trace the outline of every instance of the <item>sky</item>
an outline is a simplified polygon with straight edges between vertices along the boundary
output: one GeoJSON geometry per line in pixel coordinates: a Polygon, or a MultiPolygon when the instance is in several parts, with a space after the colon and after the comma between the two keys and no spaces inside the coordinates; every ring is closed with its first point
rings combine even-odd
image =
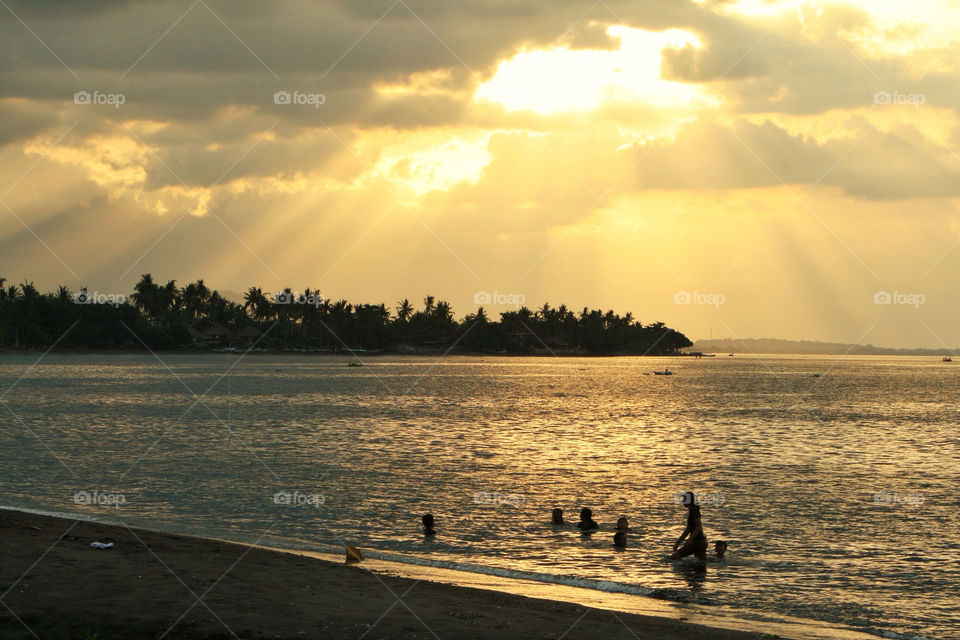
{"type": "Polygon", "coordinates": [[[127,294],[143,273],[184,284],[199,279],[222,291],[309,289],[356,302],[420,301],[427,294],[451,302],[458,318],[475,310],[479,299],[493,316],[524,303],[627,310],[644,323],[662,321],[693,338],[768,337],[934,348],[960,346],[956,274],[960,268],[960,91],[958,87],[960,2],[951,0],[800,2],[789,0],[472,0],[468,2],[407,0],[232,2],[4,0],[0,4],[0,275],[10,282],[127,294]]]}

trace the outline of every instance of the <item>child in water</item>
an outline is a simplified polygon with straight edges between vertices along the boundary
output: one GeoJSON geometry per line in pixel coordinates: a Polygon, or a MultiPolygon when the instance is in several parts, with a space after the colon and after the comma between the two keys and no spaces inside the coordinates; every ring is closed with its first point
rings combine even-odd
{"type": "Polygon", "coordinates": [[[727,542],[721,540],[715,542],[715,551],[717,560],[723,560],[725,556],[728,546],[727,542]]]}
{"type": "Polygon", "coordinates": [[[615,534],[613,539],[613,543],[616,548],[621,549],[626,548],[627,544],[626,539],[626,532],[622,530],[618,530],[615,534]]]}
{"type": "Polygon", "coordinates": [[[629,525],[628,521],[626,517],[622,517],[618,519],[616,526],[616,530],[625,532],[629,530],[629,525]]]}
{"type": "Polygon", "coordinates": [[[431,536],[435,534],[434,525],[434,518],[432,514],[426,514],[421,517],[421,521],[422,525],[423,535],[427,536],[431,536]]]}
{"type": "Polygon", "coordinates": [[[598,529],[599,525],[593,520],[591,508],[582,508],[580,514],[580,520],[576,526],[584,531],[590,531],[598,529]]]}
{"type": "Polygon", "coordinates": [[[558,508],[554,508],[552,512],[552,525],[560,525],[564,524],[563,513],[562,509],[558,508]]]}

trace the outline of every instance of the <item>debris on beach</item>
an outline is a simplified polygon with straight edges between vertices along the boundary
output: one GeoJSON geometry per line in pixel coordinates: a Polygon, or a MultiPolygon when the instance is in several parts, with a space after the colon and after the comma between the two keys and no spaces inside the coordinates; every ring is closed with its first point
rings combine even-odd
{"type": "Polygon", "coordinates": [[[355,562],[359,562],[363,560],[363,556],[359,549],[350,545],[345,545],[346,562],[350,563],[355,562]]]}

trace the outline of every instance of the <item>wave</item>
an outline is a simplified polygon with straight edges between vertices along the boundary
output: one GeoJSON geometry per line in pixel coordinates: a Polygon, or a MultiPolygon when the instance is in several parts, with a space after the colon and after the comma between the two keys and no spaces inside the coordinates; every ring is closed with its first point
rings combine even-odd
{"type": "Polygon", "coordinates": [[[364,553],[368,557],[393,562],[475,573],[494,576],[502,578],[528,580],[538,582],[591,589],[611,593],[619,593],[631,595],[650,596],[663,591],[652,589],[639,585],[606,580],[591,579],[568,575],[551,574],[444,560],[438,560],[408,555],[364,549],[364,553]]]}

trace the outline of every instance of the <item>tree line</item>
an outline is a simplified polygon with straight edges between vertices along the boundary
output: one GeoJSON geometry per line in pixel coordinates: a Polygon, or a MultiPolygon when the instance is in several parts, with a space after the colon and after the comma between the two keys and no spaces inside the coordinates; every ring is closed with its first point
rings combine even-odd
{"type": "Polygon", "coordinates": [[[129,297],[60,287],[54,292],[42,293],[30,282],[10,286],[0,277],[0,347],[90,349],[165,349],[226,346],[347,352],[354,350],[410,352],[451,351],[524,354],[533,352],[670,355],[691,344],[685,335],[658,322],[644,325],[629,312],[624,315],[585,307],[576,313],[565,305],[554,307],[547,303],[535,310],[522,306],[499,314],[499,319],[492,319],[482,306],[458,321],[449,302],[427,295],[418,309],[406,298],[391,308],[384,304],[356,304],[343,300],[331,301],[309,287],[299,294],[288,288],[273,294],[251,286],[244,295],[242,303],[229,300],[199,280],[180,287],[174,280],[161,284],[145,273],[129,297]]]}

